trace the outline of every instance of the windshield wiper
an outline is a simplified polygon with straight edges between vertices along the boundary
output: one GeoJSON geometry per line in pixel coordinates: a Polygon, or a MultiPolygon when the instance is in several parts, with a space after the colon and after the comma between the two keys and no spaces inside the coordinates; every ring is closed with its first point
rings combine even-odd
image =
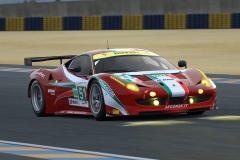
{"type": "Polygon", "coordinates": [[[134,72],[134,70],[120,69],[118,70],[105,70],[102,72],[134,72]]]}

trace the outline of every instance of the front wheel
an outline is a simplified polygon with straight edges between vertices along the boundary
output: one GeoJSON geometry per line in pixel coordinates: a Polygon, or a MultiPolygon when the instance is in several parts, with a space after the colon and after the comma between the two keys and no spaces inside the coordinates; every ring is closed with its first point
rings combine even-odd
{"type": "Polygon", "coordinates": [[[45,101],[44,92],[40,83],[36,80],[32,83],[31,88],[31,101],[33,110],[36,115],[40,117],[47,115],[45,114],[46,109],[46,105],[45,101]]]}
{"type": "Polygon", "coordinates": [[[200,111],[196,112],[187,112],[188,115],[200,115],[204,113],[206,111],[200,111]]]}
{"type": "Polygon", "coordinates": [[[101,87],[97,80],[94,80],[91,84],[89,94],[90,108],[92,113],[95,118],[95,119],[99,121],[107,119],[106,118],[106,112],[104,100],[101,87]]]}

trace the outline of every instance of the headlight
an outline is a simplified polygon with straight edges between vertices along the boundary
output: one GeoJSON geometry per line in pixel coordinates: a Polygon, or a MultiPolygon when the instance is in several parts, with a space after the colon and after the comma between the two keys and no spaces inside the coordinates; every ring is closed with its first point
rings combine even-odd
{"type": "Polygon", "coordinates": [[[201,89],[199,89],[198,92],[199,94],[203,94],[203,90],[201,89]]]}
{"type": "Polygon", "coordinates": [[[202,75],[203,77],[201,80],[201,84],[205,85],[206,87],[210,87],[211,85],[211,83],[209,79],[202,71],[198,70],[202,75]]]}
{"type": "Polygon", "coordinates": [[[130,90],[135,91],[139,91],[139,89],[137,85],[132,83],[128,83],[126,86],[126,88],[128,88],[130,90]]]}
{"type": "Polygon", "coordinates": [[[111,76],[112,79],[124,86],[128,89],[134,91],[139,91],[139,89],[137,85],[133,83],[130,83],[122,79],[115,76],[111,76]]]}
{"type": "Polygon", "coordinates": [[[158,106],[160,104],[158,100],[154,100],[153,103],[154,106],[158,106]]]}
{"type": "Polygon", "coordinates": [[[194,103],[194,99],[193,98],[189,98],[189,103],[192,104],[194,103]]]}
{"type": "Polygon", "coordinates": [[[150,92],[150,96],[153,97],[157,96],[156,95],[156,92],[150,92]]]}

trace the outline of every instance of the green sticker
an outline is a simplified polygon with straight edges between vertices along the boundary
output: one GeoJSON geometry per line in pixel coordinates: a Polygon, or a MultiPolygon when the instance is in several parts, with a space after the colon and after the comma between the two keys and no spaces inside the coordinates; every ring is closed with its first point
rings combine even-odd
{"type": "Polygon", "coordinates": [[[78,96],[79,100],[86,100],[86,87],[78,86],[77,85],[78,96]]]}

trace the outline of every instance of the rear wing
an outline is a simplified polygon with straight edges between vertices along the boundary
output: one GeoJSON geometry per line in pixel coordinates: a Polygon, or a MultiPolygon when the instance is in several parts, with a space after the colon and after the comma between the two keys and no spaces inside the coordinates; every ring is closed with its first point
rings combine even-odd
{"type": "Polygon", "coordinates": [[[56,60],[60,60],[60,65],[62,64],[62,60],[65,59],[70,59],[76,56],[77,55],[67,55],[63,56],[57,56],[41,57],[32,57],[24,58],[24,65],[27,66],[32,66],[32,62],[39,62],[43,61],[56,60]]]}

